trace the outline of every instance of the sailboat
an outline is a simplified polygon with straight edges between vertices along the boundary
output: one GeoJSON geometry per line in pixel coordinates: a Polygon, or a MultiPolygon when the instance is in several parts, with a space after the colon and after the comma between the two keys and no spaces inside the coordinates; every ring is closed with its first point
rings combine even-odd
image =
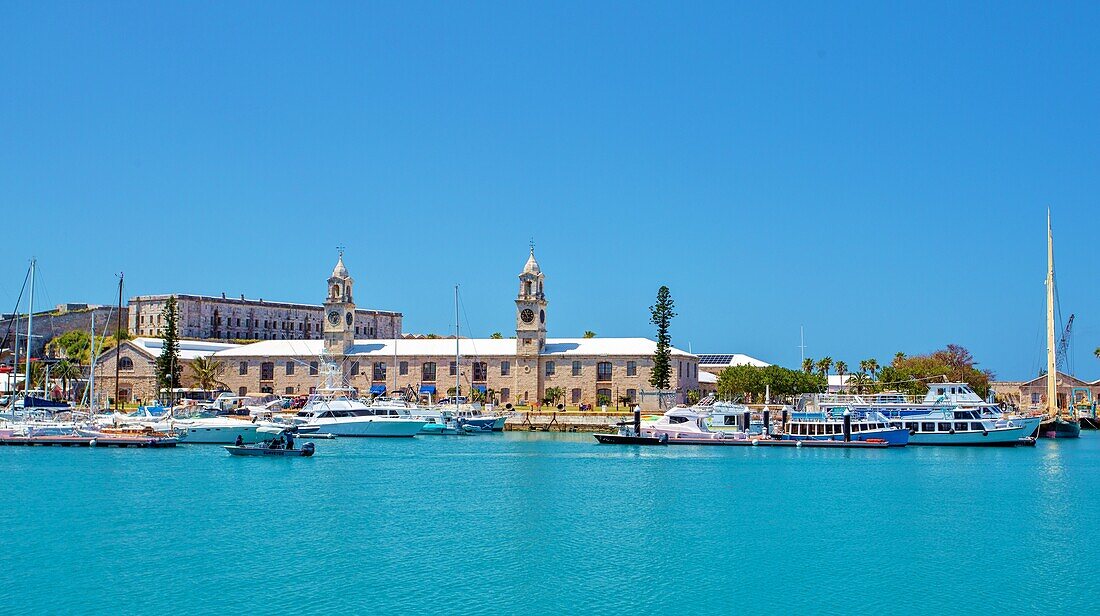
{"type": "Polygon", "coordinates": [[[1049,438],[1079,438],[1081,429],[1078,420],[1070,410],[1064,413],[1057,403],[1057,376],[1054,311],[1055,293],[1053,242],[1049,207],[1047,215],[1048,229],[1048,269],[1046,283],[1046,312],[1047,356],[1046,385],[1047,389],[1047,405],[1046,418],[1041,423],[1038,429],[1039,436],[1049,438]]]}

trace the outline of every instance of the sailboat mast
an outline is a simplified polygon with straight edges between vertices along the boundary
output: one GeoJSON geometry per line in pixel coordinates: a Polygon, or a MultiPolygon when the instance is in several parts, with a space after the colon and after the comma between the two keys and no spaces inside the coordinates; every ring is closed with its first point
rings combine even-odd
{"type": "Polygon", "coordinates": [[[1046,380],[1048,407],[1048,414],[1053,417],[1060,418],[1061,413],[1057,403],[1056,380],[1056,364],[1054,306],[1054,273],[1053,244],[1050,211],[1048,207],[1048,248],[1047,252],[1048,260],[1048,273],[1046,283],[1047,331],[1047,376],[1046,380]]]}
{"type": "Polygon", "coordinates": [[[455,284],[455,304],[456,328],[455,381],[456,385],[455,390],[455,408],[457,413],[459,408],[460,372],[460,354],[459,350],[460,332],[459,303],[459,286],[455,284]]]}
{"type": "Polygon", "coordinates": [[[32,324],[33,320],[33,309],[35,281],[36,259],[32,257],[30,269],[30,286],[28,306],[28,316],[25,365],[24,392],[29,393],[31,389],[31,369],[33,330],[32,324]]]}
{"type": "Polygon", "coordinates": [[[121,310],[123,293],[124,273],[120,273],[119,278],[118,298],[116,335],[115,372],[115,388],[114,405],[116,412],[120,407],[120,401],[119,397],[120,391],[120,387],[119,380],[120,376],[119,371],[119,352],[121,349],[121,330],[122,326],[121,321],[122,315],[121,310]]]}

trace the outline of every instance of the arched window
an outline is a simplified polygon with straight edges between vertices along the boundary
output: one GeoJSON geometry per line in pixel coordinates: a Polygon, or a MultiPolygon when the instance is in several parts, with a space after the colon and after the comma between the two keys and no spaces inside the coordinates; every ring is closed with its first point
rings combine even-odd
{"type": "Polygon", "coordinates": [[[121,357],[119,360],[119,370],[134,370],[133,360],[129,357],[121,357]]]}

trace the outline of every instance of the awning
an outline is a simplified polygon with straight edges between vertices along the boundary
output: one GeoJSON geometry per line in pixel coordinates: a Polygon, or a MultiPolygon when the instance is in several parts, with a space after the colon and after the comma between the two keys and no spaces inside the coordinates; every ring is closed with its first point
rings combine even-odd
{"type": "Polygon", "coordinates": [[[434,394],[436,391],[436,387],[433,385],[421,385],[419,393],[423,394],[427,393],[428,394],[434,394]]]}
{"type": "Polygon", "coordinates": [[[371,385],[369,392],[370,394],[375,395],[384,394],[386,391],[386,385],[371,385]]]}
{"type": "Polygon", "coordinates": [[[473,385],[474,389],[483,393],[487,392],[486,391],[486,386],[484,385],[474,384],[476,385],[473,385]]]}

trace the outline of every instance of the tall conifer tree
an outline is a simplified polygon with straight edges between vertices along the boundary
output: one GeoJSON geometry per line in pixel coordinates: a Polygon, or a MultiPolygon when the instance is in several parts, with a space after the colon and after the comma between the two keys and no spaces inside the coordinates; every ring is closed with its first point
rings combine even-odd
{"type": "Polygon", "coordinates": [[[671,374],[671,340],[669,329],[671,321],[677,314],[673,311],[674,305],[668,286],[661,286],[658,291],[656,303],[650,307],[651,315],[651,324],[657,326],[657,345],[650,378],[650,384],[660,390],[666,390],[670,388],[671,374]]]}

